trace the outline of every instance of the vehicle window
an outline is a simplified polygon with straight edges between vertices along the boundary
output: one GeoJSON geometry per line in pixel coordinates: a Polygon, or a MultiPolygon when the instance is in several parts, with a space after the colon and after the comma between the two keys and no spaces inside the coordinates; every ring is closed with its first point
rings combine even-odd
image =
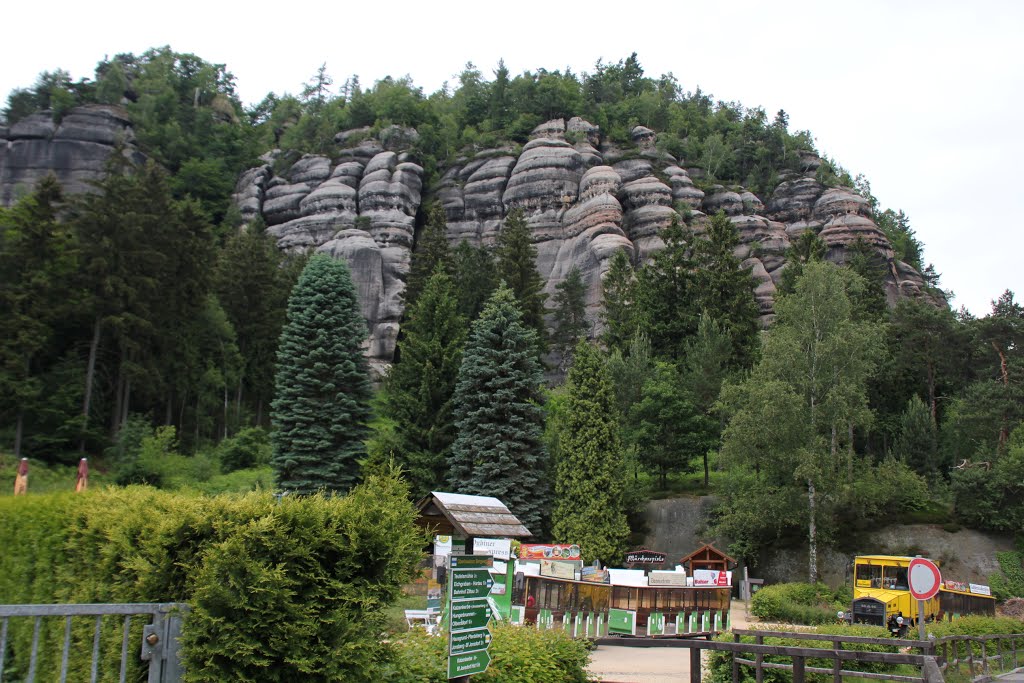
{"type": "Polygon", "coordinates": [[[858,585],[862,587],[882,588],[882,567],[874,565],[860,564],[856,568],[856,580],[858,585]]]}
{"type": "Polygon", "coordinates": [[[886,567],[884,571],[883,583],[886,588],[894,590],[909,590],[908,577],[908,568],[904,567],[886,567]]]}

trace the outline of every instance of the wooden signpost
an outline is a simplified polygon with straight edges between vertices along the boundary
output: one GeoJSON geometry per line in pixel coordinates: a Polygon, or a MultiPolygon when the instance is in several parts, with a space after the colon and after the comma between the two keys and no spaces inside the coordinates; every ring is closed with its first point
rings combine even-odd
{"type": "Polygon", "coordinates": [[[483,673],[490,664],[489,648],[491,636],[488,626],[492,616],[492,610],[487,598],[494,583],[488,570],[493,566],[493,557],[481,555],[450,555],[447,590],[449,610],[449,643],[448,676],[449,680],[468,681],[471,675],[483,673]]]}

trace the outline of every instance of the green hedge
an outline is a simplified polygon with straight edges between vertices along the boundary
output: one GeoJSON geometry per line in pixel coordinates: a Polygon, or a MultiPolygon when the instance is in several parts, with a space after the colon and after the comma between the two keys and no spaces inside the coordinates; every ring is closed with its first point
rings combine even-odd
{"type": "MultiPolygon", "coordinates": [[[[408,502],[406,485],[395,475],[372,478],[343,497],[287,497],[279,502],[266,493],[210,497],[159,491],[146,487],[0,499],[0,603],[185,602],[192,606],[183,641],[188,680],[291,681],[378,681],[377,669],[391,657],[391,648],[382,639],[384,611],[414,574],[426,539],[414,524],[415,508],[408,502]]],[[[14,622],[7,664],[12,680],[24,672],[32,625],[14,622]]],[[[43,637],[55,654],[45,656],[37,679],[54,681],[63,624],[48,624],[43,637]]],[[[114,667],[119,655],[121,621],[109,620],[103,628],[116,636],[101,661],[114,667]]],[[[75,623],[75,644],[88,654],[92,625],[75,623]]],[[[87,654],[74,663],[78,670],[88,666],[87,654]]],[[[131,653],[137,654],[139,633],[134,633],[131,653]]]]}
{"type": "MultiPolygon", "coordinates": [[[[589,659],[590,644],[583,640],[574,640],[560,629],[539,630],[535,628],[497,624],[493,629],[493,636],[490,648],[491,664],[486,672],[472,677],[473,683],[584,683],[589,680],[586,670],[589,659]]],[[[396,641],[396,658],[383,669],[378,680],[390,683],[447,683],[447,638],[429,636],[421,629],[413,629],[396,641]]]]}
{"type": "Polygon", "coordinates": [[[834,591],[824,584],[790,583],[766,586],[753,595],[751,606],[751,613],[763,621],[810,625],[832,624],[837,622],[836,612],[847,608],[852,599],[842,591],[834,591]]]}

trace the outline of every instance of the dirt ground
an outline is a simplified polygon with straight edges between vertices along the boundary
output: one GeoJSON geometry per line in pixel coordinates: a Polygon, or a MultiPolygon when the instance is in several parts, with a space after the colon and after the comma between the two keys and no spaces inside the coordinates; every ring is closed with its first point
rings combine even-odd
{"type": "MultiPolygon", "coordinates": [[[[605,683],[677,683],[688,680],[690,655],[689,649],[665,647],[643,648],[601,645],[593,651],[588,672],[598,681],[605,683]]],[[[737,628],[746,628],[750,623],[743,602],[734,602],[730,614],[731,624],[737,628]]]]}

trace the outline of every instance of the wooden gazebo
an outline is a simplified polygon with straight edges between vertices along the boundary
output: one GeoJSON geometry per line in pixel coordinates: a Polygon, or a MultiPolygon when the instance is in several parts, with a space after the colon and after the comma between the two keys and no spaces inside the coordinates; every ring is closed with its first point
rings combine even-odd
{"type": "Polygon", "coordinates": [[[690,554],[680,559],[677,563],[682,565],[690,576],[696,570],[729,571],[737,565],[737,561],[709,543],[702,546],[690,554]]]}
{"type": "Polygon", "coordinates": [[[434,529],[435,533],[459,537],[467,540],[477,537],[512,538],[527,538],[533,534],[517,519],[501,501],[494,497],[478,496],[440,492],[433,492],[429,496],[420,501],[418,505],[419,516],[416,521],[421,527],[434,529]]]}

